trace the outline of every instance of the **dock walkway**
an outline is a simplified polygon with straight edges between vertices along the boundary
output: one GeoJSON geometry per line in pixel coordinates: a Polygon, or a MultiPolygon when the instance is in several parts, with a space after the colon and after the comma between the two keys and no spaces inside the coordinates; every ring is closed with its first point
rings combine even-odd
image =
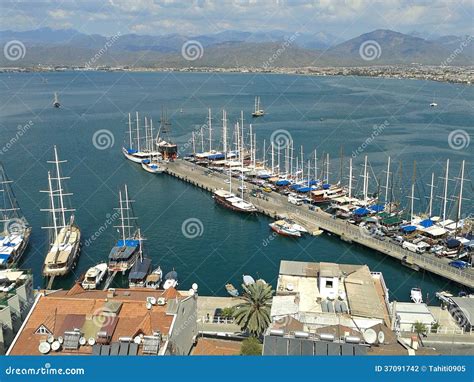
{"type": "MultiPolygon", "coordinates": [[[[259,212],[273,218],[284,215],[288,216],[303,226],[311,233],[323,230],[339,236],[342,240],[359,244],[399,260],[409,258],[411,265],[438,275],[468,287],[474,289],[474,272],[473,268],[463,270],[454,268],[448,264],[451,260],[443,258],[438,258],[431,254],[420,254],[411,252],[387,240],[380,240],[372,236],[368,232],[357,226],[336,218],[332,215],[319,209],[311,210],[305,204],[298,206],[288,203],[287,198],[279,193],[274,192],[265,194],[265,198],[252,197],[247,193],[248,197],[257,208],[259,212]]],[[[223,174],[214,172],[210,173],[207,169],[189,162],[179,159],[166,165],[166,173],[202,189],[211,192],[217,189],[228,189],[229,185],[224,182],[227,177],[223,174]]],[[[233,192],[238,193],[239,181],[233,179],[233,192]]],[[[250,191],[255,186],[249,183],[245,183],[250,191]]]]}

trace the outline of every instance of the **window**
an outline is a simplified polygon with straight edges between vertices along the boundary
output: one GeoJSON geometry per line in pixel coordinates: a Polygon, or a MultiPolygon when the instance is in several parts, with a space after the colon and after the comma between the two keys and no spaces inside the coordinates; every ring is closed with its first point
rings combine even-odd
{"type": "Polygon", "coordinates": [[[41,325],[35,332],[35,334],[49,335],[52,334],[51,331],[50,331],[43,325],[41,325]]]}
{"type": "Polygon", "coordinates": [[[326,280],[325,287],[328,288],[333,288],[333,280],[326,280]]]}

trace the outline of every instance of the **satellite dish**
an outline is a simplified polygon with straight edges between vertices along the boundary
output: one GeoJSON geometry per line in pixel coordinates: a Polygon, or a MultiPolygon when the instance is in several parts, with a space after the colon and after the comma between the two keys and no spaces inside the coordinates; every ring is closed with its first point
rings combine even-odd
{"type": "Polygon", "coordinates": [[[369,344],[373,344],[376,342],[377,338],[377,333],[372,329],[370,328],[366,330],[365,331],[363,335],[365,341],[369,344]]]}
{"type": "Polygon", "coordinates": [[[59,336],[57,339],[57,340],[61,345],[64,341],[64,340],[62,336],[59,336]]]}
{"type": "Polygon", "coordinates": [[[378,341],[381,345],[382,343],[383,345],[385,338],[384,332],[380,331],[377,336],[378,341]]]}
{"type": "Polygon", "coordinates": [[[51,345],[51,349],[54,351],[58,351],[60,349],[61,345],[59,342],[60,341],[55,340],[57,341],[54,341],[51,345]]]}
{"type": "Polygon", "coordinates": [[[88,345],[92,346],[94,345],[96,341],[95,342],[95,338],[91,337],[92,338],[89,338],[87,342],[88,342],[88,345]]]}
{"type": "Polygon", "coordinates": [[[151,310],[152,306],[153,305],[149,302],[147,302],[146,305],[147,310],[151,310]]]}
{"type": "Polygon", "coordinates": [[[50,344],[54,342],[54,336],[52,335],[48,335],[47,340],[48,343],[50,344]]]}
{"type": "Polygon", "coordinates": [[[156,305],[157,300],[156,299],[154,296],[152,296],[148,298],[149,302],[153,305],[156,305]]]}
{"type": "Polygon", "coordinates": [[[198,289],[198,284],[197,283],[193,283],[192,285],[192,289],[195,291],[199,290],[198,289]]]}
{"type": "Polygon", "coordinates": [[[190,289],[189,292],[190,296],[193,296],[195,294],[195,290],[194,289],[190,289]]]}
{"type": "Polygon", "coordinates": [[[140,336],[136,336],[133,341],[134,343],[138,345],[141,344],[141,338],[140,336]]]}
{"type": "Polygon", "coordinates": [[[84,337],[80,337],[79,342],[80,345],[82,346],[86,344],[86,339],[84,337]]]}
{"type": "Polygon", "coordinates": [[[40,342],[38,349],[41,354],[47,354],[51,350],[51,346],[48,342],[42,341],[44,342],[40,342]]]}

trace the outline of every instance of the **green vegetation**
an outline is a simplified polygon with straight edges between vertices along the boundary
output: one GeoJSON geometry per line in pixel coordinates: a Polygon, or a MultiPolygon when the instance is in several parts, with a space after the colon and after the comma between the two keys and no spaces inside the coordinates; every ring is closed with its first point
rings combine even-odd
{"type": "Polygon", "coordinates": [[[225,307],[227,308],[223,308],[222,313],[222,317],[225,318],[229,319],[233,317],[234,316],[235,308],[233,307],[225,307]]]}
{"type": "Polygon", "coordinates": [[[241,327],[242,331],[247,331],[251,335],[255,337],[260,337],[268,327],[271,321],[270,318],[270,309],[273,292],[270,285],[259,281],[248,286],[242,285],[244,292],[243,296],[241,298],[244,302],[236,306],[234,317],[237,324],[241,327]]]}
{"type": "Polygon", "coordinates": [[[416,322],[414,326],[414,332],[420,335],[421,334],[425,334],[427,332],[427,328],[426,325],[420,322],[416,322]]]}
{"type": "Polygon", "coordinates": [[[240,355],[261,355],[262,353],[262,346],[258,339],[254,337],[249,337],[251,338],[246,339],[243,341],[241,346],[240,355]]]}

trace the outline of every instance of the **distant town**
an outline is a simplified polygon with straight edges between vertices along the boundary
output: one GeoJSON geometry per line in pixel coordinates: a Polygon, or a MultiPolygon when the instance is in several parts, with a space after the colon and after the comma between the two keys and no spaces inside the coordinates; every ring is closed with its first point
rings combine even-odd
{"type": "Polygon", "coordinates": [[[95,67],[77,66],[47,66],[21,67],[8,67],[0,68],[0,72],[47,72],[76,71],[119,71],[142,72],[165,72],[169,71],[182,72],[204,72],[208,73],[212,72],[227,73],[261,73],[284,74],[306,75],[323,76],[357,76],[385,78],[427,80],[443,82],[466,84],[471,85],[474,79],[474,66],[463,67],[451,66],[427,66],[419,64],[414,64],[410,66],[402,65],[356,67],[300,67],[296,68],[286,67],[238,67],[230,68],[208,67],[158,67],[100,66],[95,67]]]}

